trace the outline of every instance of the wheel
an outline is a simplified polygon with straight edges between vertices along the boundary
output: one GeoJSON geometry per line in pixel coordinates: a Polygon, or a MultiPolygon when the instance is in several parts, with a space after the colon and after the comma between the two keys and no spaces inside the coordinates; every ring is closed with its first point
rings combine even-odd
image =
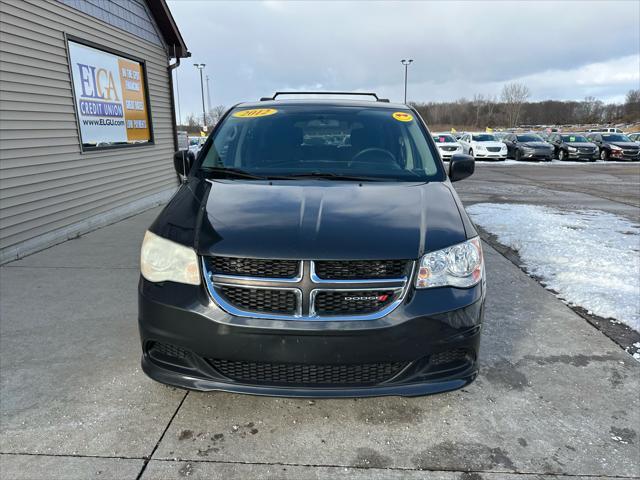
{"type": "Polygon", "coordinates": [[[562,161],[566,160],[566,155],[564,150],[562,149],[560,149],[558,153],[558,158],[561,162],[562,161]]]}
{"type": "Polygon", "coordinates": [[[515,153],[515,160],[517,161],[521,161],[522,159],[522,154],[520,150],[518,148],[515,153]]]}
{"type": "Polygon", "coordinates": [[[609,156],[608,152],[604,149],[603,148],[600,152],[600,158],[602,161],[606,161],[609,160],[609,156]]]}
{"type": "Polygon", "coordinates": [[[473,150],[471,149],[469,149],[469,155],[474,158],[475,161],[474,153],[473,155],[473,150]]]}

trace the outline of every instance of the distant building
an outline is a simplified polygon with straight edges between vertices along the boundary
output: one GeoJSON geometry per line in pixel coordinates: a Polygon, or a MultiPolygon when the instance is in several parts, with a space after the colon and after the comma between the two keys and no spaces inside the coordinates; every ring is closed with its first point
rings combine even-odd
{"type": "Polygon", "coordinates": [[[176,177],[172,164],[172,155],[176,147],[171,66],[190,54],[164,0],[0,0],[0,263],[15,259],[165,201],[175,189],[176,177]]]}

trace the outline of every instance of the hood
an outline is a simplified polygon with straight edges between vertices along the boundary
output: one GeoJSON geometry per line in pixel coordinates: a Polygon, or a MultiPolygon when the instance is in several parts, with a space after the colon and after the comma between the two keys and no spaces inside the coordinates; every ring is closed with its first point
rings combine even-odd
{"type": "Polygon", "coordinates": [[[585,147],[594,148],[597,146],[593,143],[589,142],[565,142],[565,145],[575,147],[579,147],[583,148],[585,147]]]}
{"type": "Polygon", "coordinates": [[[203,200],[204,207],[195,244],[199,254],[263,258],[302,259],[416,259],[426,251],[436,250],[466,240],[465,227],[449,183],[385,183],[365,182],[361,184],[350,182],[320,180],[267,182],[234,180],[213,180],[208,195],[203,200]]]}
{"type": "Polygon", "coordinates": [[[503,142],[497,141],[489,141],[483,142],[473,141],[470,143],[477,145],[479,145],[485,147],[497,147],[501,148],[505,146],[503,142]]]}
{"type": "Polygon", "coordinates": [[[552,145],[546,142],[535,141],[533,142],[519,142],[518,145],[531,148],[543,148],[548,149],[552,147],[552,145]]]}
{"type": "Polygon", "coordinates": [[[621,148],[634,150],[638,149],[638,144],[635,142],[619,142],[615,141],[617,142],[604,142],[611,145],[615,145],[621,148]]]}

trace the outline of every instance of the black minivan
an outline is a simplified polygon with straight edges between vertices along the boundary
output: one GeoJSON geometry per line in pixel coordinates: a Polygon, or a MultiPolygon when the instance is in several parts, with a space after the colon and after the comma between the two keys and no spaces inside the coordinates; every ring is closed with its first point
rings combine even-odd
{"type": "Polygon", "coordinates": [[[447,173],[425,123],[413,108],[372,96],[373,100],[280,99],[276,96],[235,106],[218,123],[197,157],[176,153],[175,168],[187,179],[150,227],[142,244],[139,289],[139,326],[143,351],[142,366],[147,375],[158,381],[185,388],[295,397],[337,397],[391,395],[415,396],[461,388],[475,379],[486,288],[483,253],[477,232],[450,183],[467,177],[475,171],[472,157],[454,154],[447,173]]]}

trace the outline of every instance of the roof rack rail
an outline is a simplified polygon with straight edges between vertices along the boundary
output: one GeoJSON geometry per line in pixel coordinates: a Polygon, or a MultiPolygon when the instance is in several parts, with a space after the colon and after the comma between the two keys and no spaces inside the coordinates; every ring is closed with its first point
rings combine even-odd
{"type": "Polygon", "coordinates": [[[372,92],[355,92],[333,91],[279,91],[274,93],[273,97],[264,97],[260,98],[260,101],[268,101],[275,100],[277,96],[284,95],[347,95],[366,96],[370,96],[375,98],[379,102],[384,102],[389,103],[389,99],[383,98],[379,98],[377,94],[372,92]]]}

